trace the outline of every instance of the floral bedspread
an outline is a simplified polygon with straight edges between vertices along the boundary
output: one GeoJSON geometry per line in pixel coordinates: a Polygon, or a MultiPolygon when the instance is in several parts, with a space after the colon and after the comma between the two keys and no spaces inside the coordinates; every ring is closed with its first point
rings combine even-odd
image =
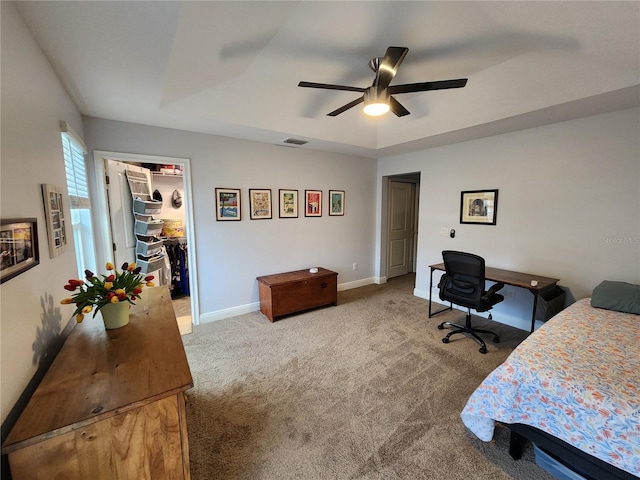
{"type": "Polygon", "coordinates": [[[640,316],[591,307],[589,298],[577,302],[547,322],[517,347],[502,365],[495,369],[472,394],[461,414],[463,423],[484,442],[493,438],[494,420],[507,424],[518,423],[535,427],[640,478],[640,316]]]}

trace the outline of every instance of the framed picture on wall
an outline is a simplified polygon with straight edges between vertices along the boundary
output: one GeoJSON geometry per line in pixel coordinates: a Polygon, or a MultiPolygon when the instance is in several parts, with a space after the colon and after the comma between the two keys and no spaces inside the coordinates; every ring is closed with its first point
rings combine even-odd
{"type": "Polygon", "coordinates": [[[463,191],[461,193],[460,224],[475,224],[496,225],[498,200],[498,189],[494,190],[485,190],[463,191]]]}
{"type": "Polygon", "coordinates": [[[21,219],[1,219],[0,242],[0,284],[8,280],[39,264],[39,253],[37,227],[37,222],[36,218],[25,218],[21,219]]]}
{"type": "Polygon", "coordinates": [[[329,216],[340,216],[344,215],[344,204],[345,192],[342,190],[329,190],[329,216]]]}
{"type": "Polygon", "coordinates": [[[62,189],[58,186],[47,184],[42,184],[42,190],[45,212],[45,218],[49,248],[50,258],[53,258],[65,252],[68,246],[67,227],[63,206],[63,200],[62,189]]]}
{"type": "Polygon", "coordinates": [[[249,189],[250,207],[250,219],[272,219],[272,208],[271,189],[249,189]]]}
{"type": "Polygon", "coordinates": [[[221,221],[241,221],[241,190],[232,188],[215,188],[216,202],[216,220],[221,221]]]}
{"type": "Polygon", "coordinates": [[[322,217],[322,190],[305,190],[305,217],[322,217]]]}
{"type": "Polygon", "coordinates": [[[298,190],[286,189],[279,189],[279,218],[298,218],[298,190]]]}

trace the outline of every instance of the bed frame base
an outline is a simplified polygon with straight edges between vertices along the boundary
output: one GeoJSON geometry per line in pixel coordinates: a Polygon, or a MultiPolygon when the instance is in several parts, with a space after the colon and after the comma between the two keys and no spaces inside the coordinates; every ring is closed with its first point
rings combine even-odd
{"type": "Polygon", "coordinates": [[[506,424],[511,431],[509,451],[510,456],[515,460],[519,460],[522,456],[522,451],[526,441],[532,442],[556,459],[562,459],[561,463],[586,479],[591,480],[636,480],[640,478],[586,453],[553,436],[533,427],[520,424],[506,424]]]}

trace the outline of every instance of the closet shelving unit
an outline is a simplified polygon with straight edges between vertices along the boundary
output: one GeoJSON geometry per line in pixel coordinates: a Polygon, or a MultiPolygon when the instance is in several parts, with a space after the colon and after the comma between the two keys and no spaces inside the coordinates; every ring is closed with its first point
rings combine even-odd
{"type": "Polygon", "coordinates": [[[149,273],[161,269],[164,262],[164,255],[162,251],[163,240],[158,237],[162,231],[163,221],[153,218],[161,212],[162,202],[153,199],[149,182],[147,176],[143,173],[127,169],[126,173],[133,201],[134,229],[136,240],[136,264],[141,268],[141,273],[149,273]]]}

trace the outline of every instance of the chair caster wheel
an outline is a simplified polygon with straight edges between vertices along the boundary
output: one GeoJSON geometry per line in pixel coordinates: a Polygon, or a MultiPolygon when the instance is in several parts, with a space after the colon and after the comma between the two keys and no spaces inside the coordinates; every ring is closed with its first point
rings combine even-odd
{"type": "Polygon", "coordinates": [[[449,343],[449,338],[446,337],[442,339],[442,342],[446,344],[447,343],[449,343]]]}
{"type": "Polygon", "coordinates": [[[487,350],[485,346],[482,346],[479,350],[480,353],[482,354],[486,354],[487,352],[487,350]]]}
{"type": "Polygon", "coordinates": [[[444,328],[444,325],[443,324],[439,324],[437,328],[441,330],[445,329],[444,328]]]}

